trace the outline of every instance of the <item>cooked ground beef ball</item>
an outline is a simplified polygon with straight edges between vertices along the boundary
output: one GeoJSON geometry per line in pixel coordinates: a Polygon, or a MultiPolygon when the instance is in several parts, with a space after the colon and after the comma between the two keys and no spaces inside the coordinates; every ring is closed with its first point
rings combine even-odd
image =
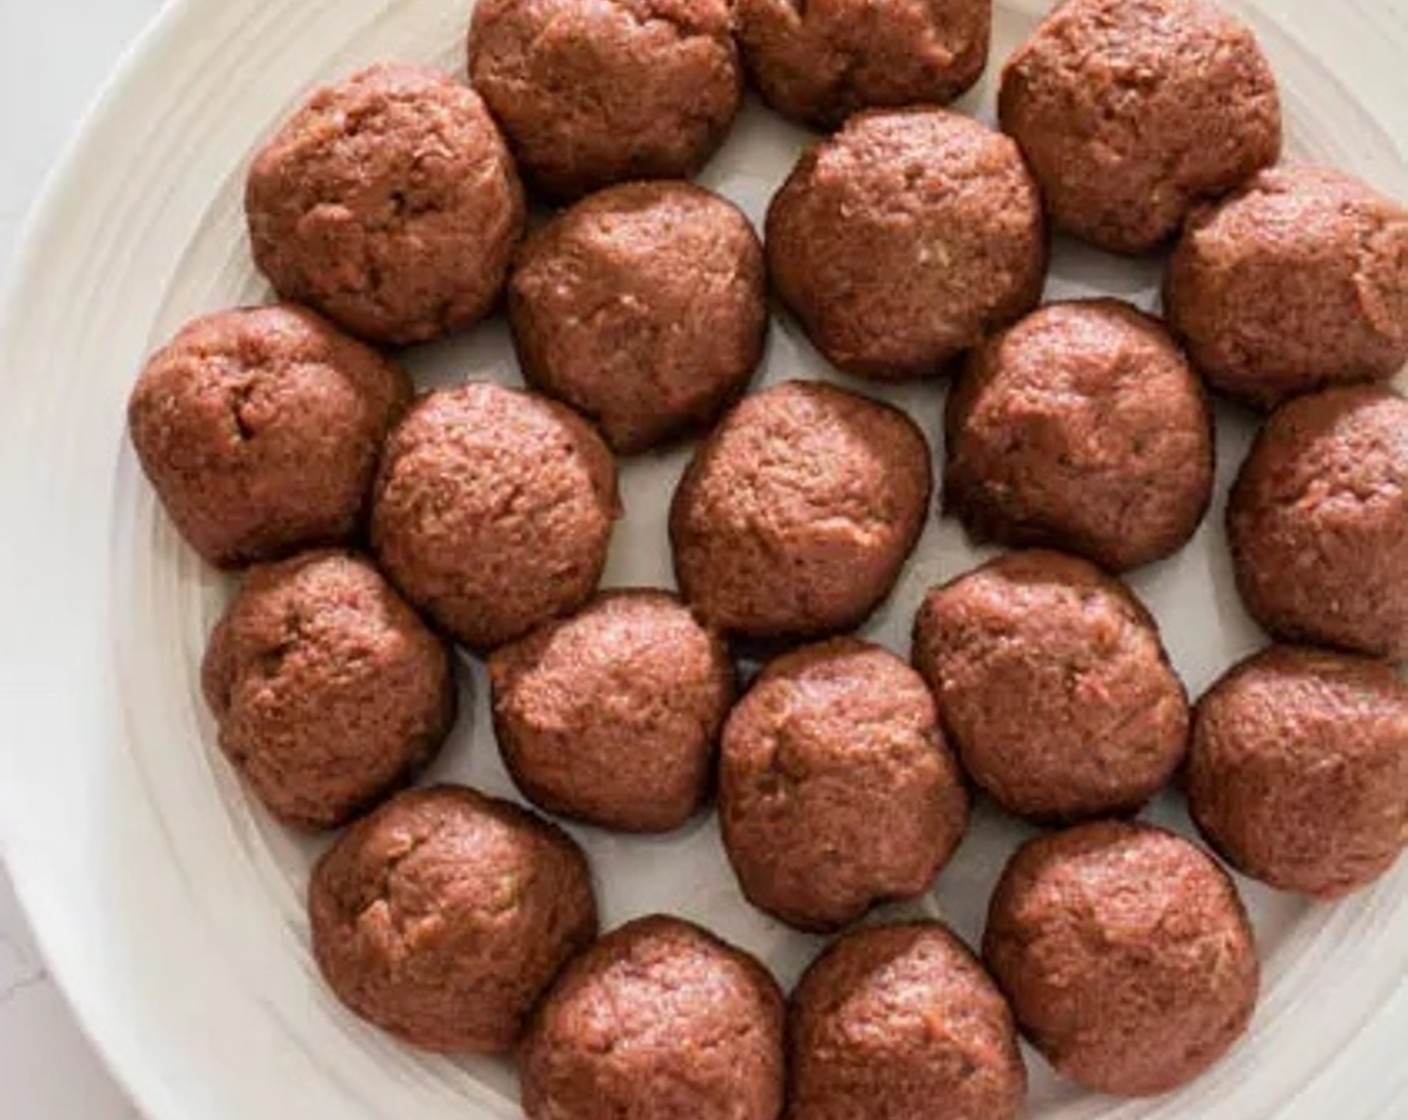
{"type": "Polygon", "coordinates": [[[987,62],[992,20],[992,0],[836,0],[832,3],[799,5],[787,0],[739,0],[735,8],[738,38],[746,64],[763,96],[773,108],[796,121],[825,128],[837,126],[851,113],[865,108],[950,103],[978,80],[987,62]]]}
{"type": "Polygon", "coordinates": [[[782,1110],[784,1078],[782,995],[761,963],[689,922],[658,915],[633,921],[605,936],[571,963],[540,1006],[519,1055],[523,1108],[529,1120],[774,1120],[782,1110]]]}
{"type": "Polygon", "coordinates": [[[469,76],[501,124],[531,186],[555,198],[572,198],[626,179],[687,178],[699,170],[723,140],[741,103],[742,78],[726,0],[481,0],[475,5],[469,39],[469,76]]]}
{"type": "Polygon", "coordinates": [[[219,312],[193,320],[147,363],[131,394],[127,413],[131,438],[146,475],[183,538],[210,563],[229,568],[272,559],[306,547],[340,543],[352,537],[361,525],[382,442],[411,400],[412,388],[404,373],[315,314],[289,305],[219,312]]]}
{"type": "Polygon", "coordinates": [[[1199,702],[1186,781],[1191,814],[1211,843],[1242,871],[1279,888],[1329,898],[1361,888],[1389,870],[1408,839],[1408,686],[1386,663],[1306,648],[1276,646],[1246,660],[1223,677],[1199,702]]]}
{"type": "Polygon", "coordinates": [[[761,357],[767,321],[762,248],[746,217],[725,199],[682,181],[625,184],[597,193],[558,216],[530,238],[519,253],[509,287],[510,318],[524,377],[538,389],[561,399],[596,420],[611,447],[626,455],[646,450],[690,428],[709,421],[743,391],[761,357]]]}
{"type": "Polygon", "coordinates": [[[940,731],[935,704],[923,680],[901,660],[879,646],[844,637],[785,655],[769,664],[728,718],[722,743],[719,810],[724,846],[746,896],[753,904],[802,929],[828,930],[855,920],[877,901],[915,897],[925,891],[958,845],[967,823],[968,805],[960,773],[940,731]]]}
{"type": "Polygon", "coordinates": [[[489,311],[498,298],[525,218],[522,190],[505,144],[478,94],[435,70],[382,64],[315,93],[256,156],[248,175],[246,207],[255,262],[282,296],[313,305],[353,333],[396,345],[423,341],[472,324],[489,311]]]}
{"type": "Polygon", "coordinates": [[[1159,322],[1111,299],[1049,304],[977,349],[948,398],[946,416],[945,512],[959,517],[974,537],[1016,546],[1051,546],[1083,555],[1118,573],[1173,554],[1192,537],[1211,500],[1214,460],[1213,418],[1198,378],[1159,322]]]}
{"type": "Polygon", "coordinates": [[[998,107],[1002,128],[1018,141],[1036,176],[1055,225],[1108,250],[1129,253],[1148,251],[1175,234],[1187,213],[1198,201],[1225,193],[1277,159],[1281,149],[1281,113],[1274,75],[1249,26],[1205,0],[1071,0],[1058,6],[1004,66],[998,107]]]}
{"type": "Polygon", "coordinates": [[[1047,822],[1134,812],[1170,780],[1184,755],[1189,723],[1187,696],[1163,649],[1154,619],[1123,585],[1082,560],[1050,551],[1005,554],[927,594],[914,623],[914,662],[936,695],[944,725],[967,773],[1002,806],[1019,815],[1047,822]]]}
{"type": "Polygon", "coordinates": [[[930,493],[930,457],[923,435],[903,411],[822,383],[788,382],[747,398],[729,414],[695,454],[675,494],[670,519],[675,569],[684,597],[706,621],[725,630],[753,637],[802,637],[846,630],[860,624],[889,593],[924,527],[930,493]]]}
{"type": "Polygon", "coordinates": [[[563,831],[518,807],[462,787],[440,786],[402,793],[345,832],[315,866],[308,892],[313,948],[322,974],[339,999],[357,1014],[415,1046],[438,1051],[503,1053],[514,1047],[539,996],[565,962],[592,941],[598,926],[588,864],[580,849],[563,831]]]}
{"type": "Polygon", "coordinates": [[[1194,1079],[1227,1052],[1248,1027],[1259,990],[1259,966],[1250,925],[1233,883],[1214,860],[1185,839],[1151,826],[1098,821],[1029,841],[1018,850],[1005,870],[993,898],[984,939],[984,957],[1008,999],[1023,1031],[1061,1074],[1095,1091],[1121,1096],[1144,1096],[1165,1092],[1194,1079]]]}
{"type": "Polygon", "coordinates": [[[1392,658],[1408,658],[1408,402],[1385,388],[1336,388],[1288,402],[1270,417],[1243,465],[1229,499],[1227,527],[1237,581],[1245,605],[1256,620],[1279,639],[1330,645],[1392,658]]]}
{"type": "Polygon", "coordinates": [[[370,564],[347,552],[317,552],[253,569],[210,638],[202,669],[203,690],[219,726],[219,745],[268,809],[286,823],[309,830],[340,825],[397,787],[439,748],[455,719],[456,697],[450,652],[370,564]]]}
{"type": "Polygon", "coordinates": [[[593,429],[571,411],[553,402],[486,382],[428,393],[411,411],[387,443],[376,487],[371,524],[372,544],[385,571],[412,600],[462,643],[476,650],[489,650],[583,604],[595,589],[604,566],[613,521],[619,514],[614,459],[593,429]]]}
{"type": "Polygon", "coordinates": [[[721,639],[698,623],[674,595],[650,589],[604,593],[571,618],[547,624],[495,653],[489,661],[495,727],[502,756],[518,787],[536,804],[549,811],[607,827],[646,832],[668,831],[681,825],[703,804],[711,785],[715,745],[734,693],[734,670],[721,639]]]}
{"type": "Polygon", "coordinates": [[[857,930],[838,939],[807,969],[790,1000],[788,1024],[790,1120],[1017,1120],[1026,1091],[1026,1077],[1010,1010],[995,985],[965,945],[939,922],[921,922],[857,930]]]}
{"type": "Polygon", "coordinates": [[[1408,210],[1346,174],[1326,168],[1294,167],[1265,170],[1223,204],[1200,208],[1190,219],[1170,263],[1165,283],[1165,304],[1171,325],[1186,343],[1199,370],[1217,389],[1262,409],[1273,407],[1288,397],[1338,383],[1389,379],[1408,361],[1408,210]]]}
{"type": "Polygon", "coordinates": [[[1046,240],[1039,193],[1013,142],[973,120],[935,107],[858,113],[836,134],[806,151],[770,205],[766,226],[766,251],[772,284],[823,355],[841,369],[867,378],[894,379],[939,375],[955,355],[977,343],[986,332],[1014,320],[1037,304],[1045,278],[1046,240]]]}

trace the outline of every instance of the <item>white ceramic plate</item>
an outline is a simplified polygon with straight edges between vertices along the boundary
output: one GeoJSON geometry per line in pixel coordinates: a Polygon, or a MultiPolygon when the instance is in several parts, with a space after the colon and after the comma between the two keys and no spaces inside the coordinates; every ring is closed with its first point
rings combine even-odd
{"type": "MultiPolygon", "coordinates": [[[[517,1115],[512,1077],[503,1063],[428,1058],[397,1045],[343,1011],[316,980],[300,898],[315,845],[290,837],[251,805],[217,752],[196,684],[204,637],[231,589],[180,543],[141,477],[124,433],[124,400],[144,356],[193,313],[267,298],[247,255],[239,200],[247,155],[311,86],[379,58],[434,62],[459,71],[467,11],[461,0],[188,0],[171,5],[123,67],[71,149],[24,241],[0,346],[5,393],[0,419],[0,500],[5,534],[0,812],[8,861],[51,963],[83,1021],[152,1120],[405,1120],[517,1115]]],[[[1408,860],[1373,890],[1334,907],[1311,907],[1244,882],[1265,961],[1265,993],[1250,1039],[1193,1087],[1159,1101],[1126,1103],[1091,1097],[1062,1084],[1032,1055],[1031,1119],[1400,1120],[1408,1113],[1408,989],[1408,860]]],[[[1383,2],[1271,0],[1247,7],[1281,76],[1293,156],[1334,162],[1402,197],[1408,194],[1403,154],[1408,86],[1408,13],[1383,2]]],[[[789,984],[820,943],[767,920],[741,902],[708,818],[665,840],[627,839],[575,828],[596,866],[607,925],[655,909],[702,921],[757,953],[789,984]]],[[[1132,582],[1158,616],[1175,661],[1194,693],[1261,640],[1236,601],[1220,529],[1222,498],[1251,433],[1245,418],[1219,410],[1219,498],[1197,538],[1175,559],[1139,572],[1132,582]]],[[[686,451],[629,462],[622,478],[629,515],[615,535],[608,584],[669,583],[663,512],[686,451]]],[[[751,105],[703,178],[760,218],[804,136],[751,105]]],[[[981,811],[970,836],[920,911],[942,915],[975,942],[992,882],[1022,829],[981,811]]],[[[865,632],[904,653],[909,620],[924,589],[979,560],[953,524],[932,522],[894,599],[865,632]]],[[[433,774],[512,794],[487,726],[482,673],[466,661],[464,718],[433,774]]],[[[1058,244],[1049,295],[1108,293],[1152,306],[1159,270],[1058,244]]],[[[423,385],[474,375],[518,379],[501,325],[411,355],[423,385]]],[[[999,2],[993,67],[962,108],[991,119],[995,69],[1047,4],[999,2]]],[[[789,322],[776,323],[762,380],[830,374],[789,322]]],[[[941,385],[883,392],[911,410],[940,453],[941,385]]],[[[1168,796],[1149,815],[1189,833],[1181,807],[1168,796]]]]}

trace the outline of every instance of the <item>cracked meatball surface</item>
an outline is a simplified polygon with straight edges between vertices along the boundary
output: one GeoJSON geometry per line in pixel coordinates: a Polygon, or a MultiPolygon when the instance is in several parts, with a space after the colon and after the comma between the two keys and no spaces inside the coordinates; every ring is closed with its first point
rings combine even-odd
{"type": "Polygon", "coordinates": [[[1243,465],[1229,497],[1227,527],[1237,584],[1247,610],[1267,630],[1282,640],[1333,646],[1389,658],[1408,658],[1408,401],[1385,388],[1355,387],[1333,389],[1289,401],[1269,417],[1243,465]]]}
{"type": "Polygon", "coordinates": [[[769,663],[728,718],[721,746],[719,812],[725,849],[745,895],[753,904],[802,929],[827,930],[849,923],[879,901],[914,897],[925,891],[959,844],[967,824],[968,806],[961,775],[941,733],[934,700],[921,677],[885,648],[844,637],[787,654],[769,663]]]}
{"type": "Polygon", "coordinates": [[[413,408],[388,440],[375,489],[371,523],[371,543],[381,566],[407,597],[462,643],[476,650],[489,650],[581,605],[594,592],[604,566],[613,522],[620,512],[614,459],[594,430],[574,412],[553,402],[488,382],[473,382],[429,393],[413,408]]]}
{"type": "Polygon", "coordinates": [[[1212,413],[1198,378],[1160,322],[1113,299],[1048,304],[976,349],[947,399],[943,501],[945,513],[957,516],[975,538],[1016,546],[1049,546],[1081,554],[1118,573],[1173,554],[1193,536],[1211,500],[1215,454],[1212,413]]]}
{"type": "Polygon", "coordinates": [[[698,171],[723,141],[743,97],[741,70],[731,32],[732,16],[726,0],[481,0],[474,8],[468,46],[470,77],[504,130],[530,187],[554,198],[567,199],[628,179],[686,178],[698,171]]]}
{"type": "Polygon", "coordinates": [[[774,979],[757,960],[692,923],[659,914],[635,920],[602,937],[566,969],[539,1006],[519,1054],[522,1106],[530,1120],[778,1120],[784,1102],[783,997],[774,979]]]}
{"type": "Polygon", "coordinates": [[[1070,0],[1057,6],[1003,68],[998,108],[1002,129],[1018,141],[1035,174],[1054,224],[1103,248],[1127,254],[1148,251],[1173,236],[1195,203],[1224,194],[1280,157],[1281,113],[1275,77],[1249,26],[1206,0],[1070,0]]]}
{"type": "Polygon", "coordinates": [[[534,1003],[565,962],[591,942],[597,931],[596,908],[587,860],[574,842],[557,827],[516,806],[463,787],[439,786],[400,794],[344,833],[313,869],[308,898],[314,955],[328,985],[350,1010],[413,1045],[434,1051],[504,1053],[516,1045],[534,1003]]]}
{"type": "Polygon", "coordinates": [[[309,830],[340,825],[399,786],[437,751],[454,723],[456,696],[450,652],[368,561],[346,552],[317,552],[253,569],[210,637],[202,668],[202,688],[218,724],[220,747],[268,809],[287,824],[309,830]]]}
{"type": "Polygon", "coordinates": [[[778,294],[828,361],[850,373],[879,380],[940,375],[960,352],[976,344],[990,330],[1014,320],[1037,304],[1044,282],[1047,248],[1041,201],[1036,187],[1013,141],[969,118],[937,108],[917,108],[857,113],[837,133],[806,150],[768,208],[765,245],[770,277],[778,294]]]}
{"type": "Polygon", "coordinates": [[[865,397],[817,382],[788,382],[748,397],[726,416],[694,456],[675,493],[669,520],[675,570],[683,595],[703,620],[726,631],[757,638],[817,636],[851,628],[863,621],[889,593],[923,528],[930,494],[930,456],[923,434],[903,412],[865,397]]]}
{"type": "Polygon", "coordinates": [[[193,320],[147,362],[133,389],[128,406],[129,433],[144,471],[182,537],[206,560],[225,569],[276,558],[301,548],[345,542],[360,530],[382,442],[411,401],[412,385],[403,372],[314,313],[288,304],[218,312],[193,320]]]}

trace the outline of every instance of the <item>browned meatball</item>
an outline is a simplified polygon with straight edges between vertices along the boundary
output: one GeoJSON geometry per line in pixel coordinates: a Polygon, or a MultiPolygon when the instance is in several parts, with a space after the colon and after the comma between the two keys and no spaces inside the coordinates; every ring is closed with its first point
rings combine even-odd
{"type": "Polygon", "coordinates": [[[519,1056],[523,1109],[531,1120],[777,1120],[783,1104],[783,1000],[776,983],[759,962],[689,922],[660,915],[635,920],[602,938],[568,967],[538,1009],[519,1056]]]}
{"type": "Polygon", "coordinates": [[[1389,666],[1377,661],[1305,648],[1275,646],[1245,661],[1226,674],[1199,702],[1186,780],[1190,811],[1207,839],[1239,869],[1278,888],[1329,898],[1361,888],[1390,870],[1408,838],[1408,687],[1389,666]]]}
{"type": "Polygon", "coordinates": [[[1385,657],[1408,658],[1408,402],[1385,388],[1337,388],[1290,401],[1271,416],[1244,462],[1228,501],[1227,527],[1238,586],[1247,609],[1260,624],[1279,638],[1341,647],[1385,657]]]}
{"type": "Polygon", "coordinates": [[[520,251],[509,286],[509,315],[525,378],[537,388],[570,404],[597,422],[609,444],[624,455],[644,451],[696,425],[710,421],[744,389],[761,356],[767,320],[762,248],[746,217],[725,199],[686,182],[631,183],[601,191],[576,205],[535,233],[520,251]]]}
{"type": "Polygon", "coordinates": [[[1278,159],[1281,147],[1281,114],[1275,78],[1249,26],[1205,0],[1070,0],[1058,6],[1004,66],[999,101],[1002,128],[1017,140],[1034,171],[1055,225],[1112,251],[1134,253],[1150,250],[1176,233],[1187,212],[1201,199],[1219,196],[1278,159]]]}
{"type": "Polygon", "coordinates": [[[987,331],[1016,319],[1037,303],[1045,280],[1046,240],[1039,193],[1013,142],[973,120],[934,107],[858,113],[836,134],[806,151],[769,207],[766,226],[766,251],[771,278],[780,296],[827,359],[847,372],[880,380],[938,375],[959,352],[977,343],[987,331]]]}
{"type": "Polygon", "coordinates": [[[977,349],[947,400],[944,512],[959,517],[974,537],[1016,546],[1045,545],[1085,555],[1117,573],[1171,555],[1191,538],[1211,501],[1214,459],[1213,417],[1197,377],[1160,323],[1128,306],[1109,299],[1047,305],[977,349]]]}
{"type": "Polygon", "coordinates": [[[791,998],[788,1022],[789,1074],[789,1120],[1017,1120],[1026,1091],[1026,1077],[1011,1014],[1001,994],[967,947],[939,922],[859,929],[838,939],[807,969],[791,998]]]}
{"type": "Polygon", "coordinates": [[[1408,361],[1408,210],[1353,178],[1328,168],[1296,167],[1265,170],[1223,204],[1201,208],[1191,217],[1170,262],[1165,285],[1165,304],[1171,325],[1185,341],[1198,368],[1215,388],[1255,406],[1268,409],[1290,396],[1345,382],[1387,380],[1408,361]]]}
{"type": "Polygon", "coordinates": [[[934,700],[922,679],[901,660],[880,647],[847,637],[795,651],[770,663],[728,718],[722,742],[719,811],[725,849],[745,894],[753,904],[802,929],[827,930],[849,923],[879,901],[914,897],[924,892],[958,845],[967,823],[967,798],[957,766],[940,731],[934,700]]]}
{"type": "Polygon", "coordinates": [[[701,806],[710,789],[714,749],[734,692],[734,671],[721,639],[698,623],[674,595],[652,589],[604,593],[571,618],[548,624],[494,653],[489,662],[495,728],[503,758],[518,787],[536,804],[550,812],[629,831],[658,832],[679,827],[701,806]]]}
{"type": "Polygon", "coordinates": [[[411,599],[457,639],[475,650],[489,650],[583,604],[595,589],[604,566],[613,520],[619,515],[614,458],[594,430],[571,411],[552,402],[486,382],[428,393],[410,412],[388,441],[375,490],[371,527],[372,544],[385,571],[411,599]]]}
{"type": "Polygon", "coordinates": [[[286,823],[311,830],[341,824],[394,789],[438,750],[454,721],[456,700],[450,652],[370,564],[346,552],[317,552],[253,569],[211,636],[202,666],[203,691],[218,723],[220,747],[268,809],[286,823]]]}
{"type": "Polygon", "coordinates": [[[440,786],[402,793],[345,832],[315,866],[308,892],[313,948],[322,974],[339,999],[357,1014],[415,1046],[438,1051],[507,1052],[517,1043],[533,1004],[565,962],[591,942],[598,928],[589,867],[580,849],[563,831],[514,805],[462,787],[440,786]]]}
{"type": "Polygon", "coordinates": [[[850,629],[862,622],[889,593],[923,528],[930,495],[930,457],[923,435],[904,413],[879,402],[821,383],[789,382],[749,397],[730,413],[695,454],[674,496],[669,525],[676,574],[685,598],[705,620],[725,630],[753,637],[805,637],[850,629]]]}
{"type": "Polygon", "coordinates": [[[948,104],[977,82],[987,62],[992,20],[992,0],[841,0],[800,5],[788,0],[739,0],[736,5],[737,33],[745,61],[765,100],[778,111],[799,122],[830,129],[859,109],[924,104],[948,104]]]}
{"type": "Polygon", "coordinates": [[[927,594],[914,627],[914,662],[936,695],[944,725],[967,773],[1002,806],[1017,814],[1046,822],[1134,812],[1170,780],[1184,755],[1190,718],[1185,690],[1170,665],[1153,619],[1127,588],[1086,562],[1056,553],[1036,551],[1003,555],[927,594]]]}
{"type": "Polygon", "coordinates": [[[219,312],[193,320],[147,363],[134,388],[127,407],[131,438],[145,473],[182,536],[203,558],[223,568],[277,557],[305,547],[339,543],[351,538],[361,525],[382,441],[411,400],[412,388],[405,374],[313,313],[287,305],[219,312]]]}
{"type": "Polygon", "coordinates": [[[1166,1092],[1195,1078],[1226,1053],[1248,1027],[1259,989],[1259,966],[1250,925],[1232,881],[1212,858],[1181,837],[1146,825],[1098,821],[1026,842],[1008,863],[992,900],[984,942],[984,957],[1008,999],[1023,1031],[1061,1074],[1095,1091],[1122,1096],[1144,1096],[1166,1092]]]}
{"type": "Polygon", "coordinates": [[[741,102],[742,78],[726,0],[481,0],[474,7],[469,43],[469,73],[508,137],[530,186],[557,198],[572,198],[625,179],[686,178],[701,168],[725,137],[741,102]]]}
{"type": "Polygon", "coordinates": [[[427,340],[478,321],[497,301],[526,218],[521,187],[502,138],[478,94],[435,70],[399,65],[365,69],[345,82],[317,91],[256,156],[248,176],[246,206],[255,261],[281,295],[316,307],[350,331],[368,338],[398,345],[427,340]]]}

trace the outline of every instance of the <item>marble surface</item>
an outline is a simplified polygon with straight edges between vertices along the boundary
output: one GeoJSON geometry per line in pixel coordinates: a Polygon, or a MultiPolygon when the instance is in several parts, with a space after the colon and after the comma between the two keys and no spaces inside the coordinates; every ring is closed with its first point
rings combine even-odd
{"type": "MultiPolygon", "coordinates": [[[[161,7],[161,0],[44,0],[36,5],[0,0],[0,253],[0,284],[8,281],[19,230],[47,172],[80,119],[84,109],[133,39],[161,7]]],[[[139,1115],[105,1069],[76,1023],[56,985],[50,980],[9,881],[0,867],[0,1115],[7,1120],[138,1120],[139,1115]]]]}

